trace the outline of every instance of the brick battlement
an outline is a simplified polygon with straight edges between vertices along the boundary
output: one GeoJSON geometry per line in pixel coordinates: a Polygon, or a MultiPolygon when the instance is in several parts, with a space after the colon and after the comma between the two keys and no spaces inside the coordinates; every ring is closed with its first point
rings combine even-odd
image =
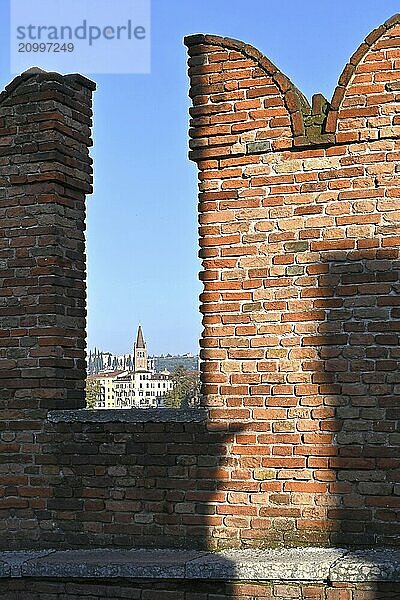
{"type": "Polygon", "coordinates": [[[0,96],[0,264],[2,312],[2,353],[0,357],[1,403],[9,409],[2,415],[10,428],[14,419],[21,417],[24,409],[73,408],[84,406],[86,316],[85,291],[85,195],[92,192],[92,162],[87,150],[91,145],[91,97],[95,84],[79,75],[64,76],[33,69],[14,79],[0,96]]]}
{"type": "Polygon", "coordinates": [[[223,516],[218,524],[246,545],[306,542],[311,539],[324,543],[398,543],[398,439],[399,297],[399,185],[400,15],[395,16],[370,34],[347,63],[330,103],[320,95],[313,96],[312,106],[279,69],[253,47],[236,40],[201,34],[187,38],[191,100],[190,157],[199,168],[200,251],[204,289],[201,295],[204,329],[202,338],[203,388],[211,420],[241,429],[230,442],[224,485],[228,504],[215,510],[223,516]]]}
{"type": "MultiPolygon", "coordinates": [[[[330,545],[369,546],[399,544],[400,489],[399,386],[400,280],[399,276],[400,154],[400,22],[397,16],[368,36],[345,68],[331,103],[318,94],[311,105],[283,74],[254,48],[237,41],[211,36],[188,37],[191,108],[191,156],[199,168],[200,255],[203,260],[201,306],[204,328],[201,341],[204,412],[174,420],[99,415],[73,409],[84,407],[85,351],[85,195],[91,191],[91,96],[94,85],[78,76],[29,73],[14,81],[0,100],[0,252],[2,347],[0,357],[2,417],[0,425],[0,546],[4,549],[140,548],[235,549],[330,545]]],[[[312,597],[336,600],[356,598],[350,590],[289,591],[265,589],[265,597],[312,597]]]]}
{"type": "Polygon", "coordinates": [[[194,35],[184,38],[189,52],[189,74],[191,82],[190,95],[193,100],[191,132],[198,142],[192,142],[193,151],[190,156],[193,160],[220,155],[224,146],[228,155],[246,154],[245,148],[240,149],[241,142],[245,144],[256,132],[256,140],[270,140],[272,150],[279,150],[320,145],[343,144],[350,142],[398,137],[398,131],[392,128],[399,124],[396,112],[382,110],[381,104],[393,104],[399,91],[397,55],[400,15],[396,14],[382,25],[370,33],[349,60],[342,72],[330,103],[320,94],[314,94],[311,106],[303,94],[272,62],[253,46],[234,39],[211,35],[194,35]],[[213,150],[211,146],[220,146],[220,152],[213,150]],[[379,115],[387,115],[387,119],[378,119],[379,115]],[[237,132],[236,140],[228,139],[237,132]],[[232,109],[236,113],[235,118],[231,113],[232,109]]]}

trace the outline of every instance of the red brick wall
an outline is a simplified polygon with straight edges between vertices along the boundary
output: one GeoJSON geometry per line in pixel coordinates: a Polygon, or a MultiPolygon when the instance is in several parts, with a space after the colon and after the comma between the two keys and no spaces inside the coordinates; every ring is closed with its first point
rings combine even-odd
{"type": "Polygon", "coordinates": [[[345,68],[331,106],[318,94],[311,107],[285,76],[254,48],[225,38],[198,36],[189,39],[192,111],[191,156],[199,165],[204,329],[202,345],[204,391],[209,417],[207,423],[109,423],[56,422],[44,420],[46,409],[81,407],[84,378],[84,195],[90,191],[91,165],[88,157],[91,84],[78,76],[36,75],[19,77],[0,100],[0,169],[5,183],[0,204],[1,315],[3,348],[1,352],[0,544],[1,548],[106,546],[256,547],[301,544],[398,545],[400,463],[397,403],[400,317],[399,302],[399,87],[400,25],[396,18],[370,35],[345,68]]]}
{"type": "Polygon", "coordinates": [[[206,35],[187,37],[191,99],[191,159],[197,162],[199,173],[200,237],[204,290],[201,296],[204,327],[202,345],[204,391],[212,422],[240,423],[241,430],[230,449],[230,478],[243,480],[243,488],[229,496],[231,520],[225,527],[239,530],[242,544],[309,541],[398,543],[399,487],[398,385],[400,313],[399,307],[400,129],[400,20],[398,15],[370,34],[346,65],[330,105],[318,94],[311,106],[287,78],[257,50],[238,41],[206,35]]]}
{"type": "Polygon", "coordinates": [[[27,72],[13,81],[0,96],[0,153],[1,185],[0,221],[1,331],[2,352],[0,356],[0,402],[10,410],[3,414],[3,419],[14,419],[17,411],[25,409],[74,408],[84,406],[83,386],[85,375],[85,283],[84,240],[85,194],[91,192],[91,161],[89,157],[91,114],[91,94],[95,84],[77,75],[63,77],[54,73],[33,73],[27,72]]]}
{"type": "Polygon", "coordinates": [[[328,600],[393,600],[399,597],[400,585],[391,583],[341,583],[329,585],[306,583],[273,583],[251,582],[179,581],[141,580],[126,581],[76,580],[32,580],[12,580],[0,581],[0,599],[9,600],[72,600],[86,598],[93,600],[111,598],[118,600],[128,599],[133,600],[328,600]]]}
{"type": "MultiPolygon", "coordinates": [[[[37,438],[42,454],[35,459],[39,469],[46,487],[43,491],[43,510],[34,512],[39,523],[31,535],[31,544],[48,547],[176,547],[207,548],[229,543],[229,538],[237,538],[237,530],[225,530],[224,519],[232,510],[239,512],[244,508],[227,506],[227,501],[243,488],[242,482],[229,481],[227,450],[232,438],[226,431],[208,431],[204,423],[161,423],[78,423],[49,423],[37,438]]],[[[26,496],[33,493],[28,489],[26,496]]]]}
{"type": "Polygon", "coordinates": [[[85,194],[91,192],[91,161],[89,157],[91,114],[91,95],[95,84],[78,75],[61,76],[54,73],[27,73],[16,78],[0,96],[0,384],[0,537],[4,548],[12,541],[25,546],[30,543],[30,533],[37,524],[35,512],[41,510],[48,481],[35,462],[42,451],[35,438],[35,431],[40,431],[48,408],[76,408],[84,406],[86,316],[84,227],[85,209],[85,194]]]}

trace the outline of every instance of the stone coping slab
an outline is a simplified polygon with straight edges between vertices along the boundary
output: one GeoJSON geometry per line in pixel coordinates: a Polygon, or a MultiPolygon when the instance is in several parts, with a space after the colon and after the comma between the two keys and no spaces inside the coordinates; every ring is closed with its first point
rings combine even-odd
{"type": "Polygon", "coordinates": [[[97,549],[54,552],[38,559],[25,562],[22,566],[22,576],[39,577],[60,577],[67,578],[71,577],[110,578],[158,578],[181,579],[185,578],[185,568],[187,563],[205,553],[194,551],[170,550],[147,550],[143,549],[125,550],[117,550],[97,549]]]}
{"type": "Polygon", "coordinates": [[[11,576],[10,567],[8,564],[1,560],[0,561],[0,578],[7,578],[11,576]]]}
{"type": "Polygon", "coordinates": [[[195,579],[228,579],[251,580],[271,580],[324,581],[328,580],[331,566],[345,555],[346,550],[340,549],[310,548],[293,548],[280,550],[234,550],[217,553],[210,556],[209,554],[190,562],[187,567],[187,577],[195,579]]]}
{"type": "Polygon", "coordinates": [[[60,422],[89,422],[94,423],[115,422],[130,423],[153,422],[202,422],[207,419],[208,413],[206,409],[181,409],[158,408],[154,409],[94,409],[56,410],[50,411],[47,415],[48,421],[57,423],[60,422]]]}
{"type": "Polygon", "coordinates": [[[361,581],[368,582],[378,581],[385,582],[400,582],[400,551],[393,549],[377,549],[375,550],[361,550],[348,553],[332,567],[330,574],[331,581],[344,581],[343,576],[349,582],[357,582],[361,581]]]}
{"type": "Polygon", "coordinates": [[[23,564],[30,561],[34,561],[49,554],[49,550],[41,550],[37,551],[31,550],[25,551],[6,551],[0,552],[0,577],[2,578],[7,577],[21,577],[22,569],[23,564]]]}
{"type": "Polygon", "coordinates": [[[117,549],[18,551],[0,552],[0,578],[14,577],[67,578],[197,579],[264,581],[306,581],[323,583],[336,582],[400,582],[400,550],[388,549],[364,550],[353,551],[339,548],[294,548],[278,550],[233,550],[216,553],[173,549],[117,549]]]}

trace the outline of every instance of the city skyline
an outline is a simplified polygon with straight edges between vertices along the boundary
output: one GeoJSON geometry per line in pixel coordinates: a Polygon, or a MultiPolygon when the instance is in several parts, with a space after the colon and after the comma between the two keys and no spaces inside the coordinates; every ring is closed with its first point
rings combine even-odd
{"type": "MultiPolygon", "coordinates": [[[[96,350],[97,351],[108,353],[108,352],[115,355],[120,355],[127,354],[131,353],[135,342],[132,342],[137,334],[132,334],[130,338],[127,336],[128,343],[122,347],[121,343],[122,352],[118,352],[113,348],[108,345],[107,347],[94,346],[90,347],[87,344],[87,355],[93,354],[96,350]]],[[[200,349],[199,347],[196,353],[190,350],[184,352],[174,353],[167,349],[163,351],[159,352],[152,352],[151,349],[152,343],[151,345],[152,340],[150,340],[150,345],[149,356],[184,356],[188,355],[194,356],[198,356],[200,349]]],[[[142,331],[145,329],[139,321],[137,328],[142,331]]],[[[145,339],[150,339],[147,335],[145,339]]]]}
{"type": "Polygon", "coordinates": [[[144,348],[146,355],[146,368],[159,372],[166,370],[172,371],[179,365],[189,369],[198,370],[199,366],[199,355],[191,353],[173,354],[169,353],[161,354],[153,354],[148,350],[141,324],[139,324],[136,330],[136,334],[132,336],[128,352],[118,353],[111,352],[109,348],[94,348],[87,351],[87,370],[89,375],[110,370],[131,370],[137,368],[138,353],[138,348],[144,348]]]}
{"type": "MultiPolygon", "coordinates": [[[[103,367],[88,375],[86,384],[87,404],[89,408],[107,409],[114,408],[156,408],[162,406],[162,400],[167,392],[172,390],[173,383],[169,373],[157,373],[154,367],[154,360],[148,355],[147,346],[141,326],[139,324],[131,355],[116,357],[114,362],[109,355],[109,363],[104,369],[104,364],[94,364],[95,367],[103,367]],[[118,359],[122,359],[120,365],[118,359]]],[[[104,357],[99,356],[101,363],[104,357]]]]}

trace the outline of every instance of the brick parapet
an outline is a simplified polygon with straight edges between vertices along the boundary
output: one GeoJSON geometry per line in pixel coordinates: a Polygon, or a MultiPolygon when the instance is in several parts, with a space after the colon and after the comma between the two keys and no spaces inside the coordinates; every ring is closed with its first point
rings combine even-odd
{"type": "Polygon", "coordinates": [[[235,516],[244,528],[239,535],[243,544],[272,544],[282,538],[286,544],[318,539],[320,543],[397,543],[398,484],[396,395],[398,390],[399,326],[398,296],[400,235],[398,231],[400,150],[398,119],[400,22],[398,14],[367,37],[343,73],[331,104],[315,95],[312,110],[295,89],[266,58],[245,43],[209,35],[187,37],[191,99],[190,157],[199,165],[200,256],[203,260],[201,306],[204,328],[201,345],[203,391],[212,421],[241,426],[229,448],[229,456],[244,484],[235,516]],[[250,486],[260,481],[260,491],[251,493],[250,486]]]}
{"type": "MultiPolygon", "coordinates": [[[[324,137],[331,108],[318,94],[310,105],[266,58],[240,42],[205,36],[189,39],[192,88],[192,155],[200,171],[200,233],[203,289],[202,377],[208,417],[177,422],[150,419],[88,418],[88,411],[56,412],[42,419],[48,408],[81,408],[84,373],[84,198],[91,185],[91,168],[88,153],[91,85],[81,79],[39,74],[21,78],[0,100],[0,164],[2,168],[0,256],[2,286],[2,404],[0,482],[0,542],[3,548],[178,547],[210,549],[311,545],[398,545],[400,468],[398,391],[399,331],[399,193],[398,80],[399,26],[397,16],[371,37],[347,83],[329,139],[324,137]]],[[[329,600],[359,598],[357,589],[326,592],[329,600]]],[[[273,591],[275,598],[290,593],[285,589],[273,591]]]]}
{"type": "Polygon", "coordinates": [[[105,600],[111,598],[141,600],[216,600],[287,600],[392,600],[400,595],[400,583],[335,583],[331,585],[307,583],[293,581],[283,584],[278,581],[269,583],[230,581],[212,581],[146,580],[122,580],[115,582],[109,580],[83,579],[72,580],[67,578],[59,579],[30,578],[0,581],[0,598],[6,600],[43,600],[81,600],[87,598],[91,600],[105,600]]]}

